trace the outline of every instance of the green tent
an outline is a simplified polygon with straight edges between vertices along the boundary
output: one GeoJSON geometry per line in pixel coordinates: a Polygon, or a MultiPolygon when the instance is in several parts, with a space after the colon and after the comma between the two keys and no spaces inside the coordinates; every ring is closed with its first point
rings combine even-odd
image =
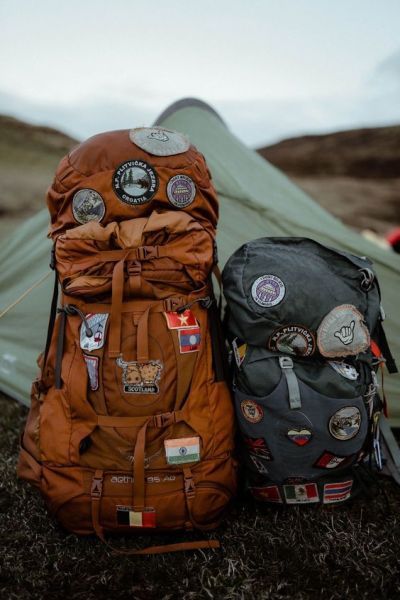
{"type": "MultiPolygon", "coordinates": [[[[206,158],[220,199],[220,218],[218,238],[220,261],[222,265],[233,251],[246,241],[263,236],[298,236],[309,237],[326,244],[370,257],[374,262],[380,281],[387,318],[385,329],[395,358],[400,356],[400,317],[399,306],[400,276],[400,260],[399,256],[379,248],[348,228],[324,210],[279,171],[246,146],[230,132],[219,116],[211,107],[195,99],[186,99],[173,104],[157,119],[157,124],[186,133],[206,158]]],[[[50,243],[46,238],[48,215],[45,209],[27,222],[9,239],[0,244],[1,275],[0,280],[0,389],[23,403],[28,403],[30,382],[35,375],[35,361],[38,353],[44,347],[53,282],[49,267],[50,243]]],[[[392,425],[400,426],[400,375],[385,377],[385,389],[389,402],[392,425]]]]}

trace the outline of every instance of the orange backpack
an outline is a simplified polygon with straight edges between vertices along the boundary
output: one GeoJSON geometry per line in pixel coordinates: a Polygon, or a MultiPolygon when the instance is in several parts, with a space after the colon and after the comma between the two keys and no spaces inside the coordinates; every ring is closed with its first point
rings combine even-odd
{"type": "MultiPolygon", "coordinates": [[[[39,488],[50,511],[67,530],[81,534],[116,532],[190,529],[215,529],[236,489],[236,464],[232,458],[234,425],[232,403],[224,375],[217,309],[211,283],[211,274],[216,262],[215,235],[219,207],[204,158],[182,134],[156,127],[112,132],[97,135],[82,143],[61,161],[47,199],[51,217],[50,235],[54,241],[53,261],[63,297],[55,320],[57,298],[55,294],[45,353],[39,357],[40,377],[33,383],[31,407],[22,441],[18,475],[39,488]]],[[[214,541],[176,544],[170,549],[215,546],[214,541]]],[[[160,552],[168,547],[153,547],[135,552],[160,552]]]]}

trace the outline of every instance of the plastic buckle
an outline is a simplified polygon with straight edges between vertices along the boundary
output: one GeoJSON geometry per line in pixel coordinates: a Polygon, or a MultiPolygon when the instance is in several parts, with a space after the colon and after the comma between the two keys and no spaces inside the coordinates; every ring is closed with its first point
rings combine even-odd
{"type": "Polygon", "coordinates": [[[187,497],[192,498],[195,496],[195,484],[192,475],[186,475],[184,478],[184,485],[185,493],[187,497]]]}
{"type": "Polygon", "coordinates": [[[173,414],[175,413],[170,412],[169,413],[165,413],[154,415],[153,420],[154,426],[157,428],[162,428],[166,427],[172,423],[173,421],[173,414]]]}
{"type": "Polygon", "coordinates": [[[127,264],[127,272],[129,276],[138,276],[140,275],[142,270],[141,263],[138,261],[129,261],[127,264]]]}
{"type": "Polygon", "coordinates": [[[290,357],[286,356],[281,356],[283,357],[279,357],[279,363],[282,369],[292,369],[293,367],[293,361],[290,357]]]}
{"type": "Polygon", "coordinates": [[[158,247],[156,246],[143,246],[137,248],[137,257],[139,261],[142,261],[150,259],[157,258],[158,256],[158,247]]]}
{"type": "Polygon", "coordinates": [[[91,490],[91,497],[94,499],[100,499],[102,494],[103,481],[103,477],[93,477],[92,481],[91,490]]]}
{"type": "Polygon", "coordinates": [[[165,300],[164,301],[164,305],[166,312],[181,312],[177,309],[180,309],[182,305],[182,299],[178,298],[169,298],[165,300]]]}

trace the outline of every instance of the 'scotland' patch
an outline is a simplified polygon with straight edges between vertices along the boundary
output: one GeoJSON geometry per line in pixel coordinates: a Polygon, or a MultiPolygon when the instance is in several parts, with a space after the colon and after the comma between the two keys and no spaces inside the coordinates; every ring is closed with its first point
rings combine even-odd
{"type": "Polygon", "coordinates": [[[109,315],[106,313],[90,313],[86,315],[86,321],[88,326],[92,333],[90,337],[87,334],[87,328],[83,322],[80,329],[80,346],[83,350],[90,351],[99,349],[103,347],[105,340],[105,333],[107,321],[109,315]]]}
{"type": "Polygon", "coordinates": [[[116,508],[117,524],[120,525],[132,527],[149,528],[156,528],[156,511],[152,508],[144,508],[143,511],[135,511],[132,506],[117,505],[116,508]]]}
{"type": "Polygon", "coordinates": [[[274,503],[278,503],[282,504],[283,502],[278,486],[274,485],[270,485],[268,486],[264,486],[252,487],[250,488],[251,492],[256,500],[265,501],[274,503]]]}
{"type": "Polygon", "coordinates": [[[198,352],[200,347],[201,340],[200,327],[195,327],[197,328],[181,329],[178,330],[180,354],[195,352],[198,352]]]}
{"type": "Polygon", "coordinates": [[[346,501],[351,495],[352,486],[353,482],[352,480],[342,482],[338,483],[330,483],[324,484],[323,499],[324,504],[346,501]]]}
{"type": "Polygon", "coordinates": [[[131,160],[121,164],[116,170],[113,176],[113,186],[114,190],[120,199],[126,204],[135,206],[144,204],[151,200],[158,188],[158,178],[155,170],[147,162],[140,160],[131,160]]]}
{"type": "Polygon", "coordinates": [[[284,493],[287,504],[304,503],[312,503],[319,502],[319,497],[317,485],[314,483],[305,483],[307,484],[293,485],[284,485],[284,493]]]}
{"type": "Polygon", "coordinates": [[[98,373],[99,357],[93,355],[89,355],[83,354],[87,369],[90,385],[90,389],[93,391],[97,391],[99,386],[99,377],[98,373]]]}
{"type": "Polygon", "coordinates": [[[184,153],[190,148],[190,141],[181,133],[171,130],[159,127],[154,127],[150,128],[136,128],[129,131],[129,138],[134,144],[148,153],[157,156],[169,156],[184,153]]]}
{"type": "Polygon", "coordinates": [[[177,208],[184,208],[190,205],[194,200],[196,193],[196,187],[192,179],[188,176],[181,174],[173,176],[168,182],[167,187],[167,196],[171,204],[177,208]]]}
{"type": "Polygon", "coordinates": [[[186,438],[170,439],[164,440],[166,459],[168,464],[178,464],[196,462],[200,460],[200,442],[199,437],[192,437],[190,438],[186,438]]]}
{"type": "Polygon", "coordinates": [[[170,330],[187,328],[198,328],[198,323],[193,313],[190,309],[186,309],[183,313],[173,312],[163,312],[167,322],[167,326],[170,330]]]}
{"type": "Polygon", "coordinates": [[[285,286],[282,280],[278,277],[271,274],[261,276],[254,281],[251,288],[251,294],[253,299],[259,306],[266,307],[272,307],[280,303],[283,299],[285,295],[285,286]]]}
{"type": "Polygon", "coordinates": [[[100,222],[103,218],[105,213],[105,206],[102,196],[96,191],[88,188],[86,189],[82,189],[74,194],[72,202],[72,209],[73,215],[76,221],[81,224],[84,224],[90,221],[96,221],[100,222]]]}
{"type": "Polygon", "coordinates": [[[160,379],[163,366],[161,362],[157,360],[151,360],[143,363],[136,361],[125,361],[120,357],[116,359],[116,363],[122,370],[122,381],[124,393],[131,394],[159,394],[159,389],[158,382],[160,379]]]}
{"type": "Polygon", "coordinates": [[[315,340],[313,334],[308,329],[301,325],[287,325],[275,330],[269,339],[268,345],[270,350],[298,356],[309,356],[313,354],[315,349],[315,340]]]}

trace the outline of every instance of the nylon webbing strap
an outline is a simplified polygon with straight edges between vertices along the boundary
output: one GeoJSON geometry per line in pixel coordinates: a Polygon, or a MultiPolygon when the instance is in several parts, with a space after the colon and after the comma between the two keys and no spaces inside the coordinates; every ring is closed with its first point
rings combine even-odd
{"type": "Polygon", "coordinates": [[[53,293],[50,312],[49,319],[47,334],[43,363],[42,374],[43,375],[49,351],[56,318],[57,311],[58,295],[58,277],[57,272],[54,268],[54,273],[55,275],[54,280],[54,284],[53,293]]]}
{"type": "Polygon", "coordinates": [[[279,363],[284,374],[285,375],[288,389],[289,400],[290,408],[295,409],[301,408],[301,398],[298,380],[295,374],[293,367],[293,360],[289,357],[284,356],[279,358],[279,363]]]}
{"type": "Polygon", "coordinates": [[[398,373],[398,369],[393,356],[391,353],[383,326],[381,320],[379,320],[377,326],[377,330],[378,344],[386,361],[386,365],[387,369],[390,374],[398,373]]]}
{"type": "Polygon", "coordinates": [[[381,415],[379,423],[381,434],[385,441],[387,448],[389,451],[392,458],[393,463],[395,467],[398,472],[398,476],[400,479],[400,449],[396,440],[394,436],[388,421],[384,415],[381,415]]]}

